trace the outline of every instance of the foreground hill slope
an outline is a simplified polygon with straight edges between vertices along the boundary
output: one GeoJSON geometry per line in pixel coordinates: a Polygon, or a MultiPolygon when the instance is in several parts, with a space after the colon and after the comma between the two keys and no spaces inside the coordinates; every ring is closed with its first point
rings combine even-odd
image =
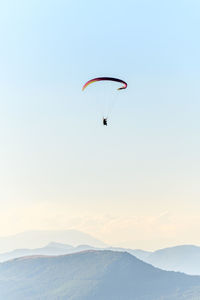
{"type": "Polygon", "coordinates": [[[56,299],[79,300],[163,300],[187,300],[196,299],[192,296],[200,296],[200,277],[196,276],[189,276],[184,274],[159,270],[141,261],[127,253],[107,251],[85,251],[85,252],[55,257],[40,257],[42,256],[20,258],[0,264],[0,299],[12,300],[45,299],[52,300],[56,299]]]}

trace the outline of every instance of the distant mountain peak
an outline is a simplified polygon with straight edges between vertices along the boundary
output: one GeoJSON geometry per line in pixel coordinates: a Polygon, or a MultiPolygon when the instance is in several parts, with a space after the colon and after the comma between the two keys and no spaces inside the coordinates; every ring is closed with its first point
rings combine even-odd
{"type": "Polygon", "coordinates": [[[55,242],[51,242],[49,243],[44,247],[47,248],[61,248],[64,249],[62,248],[67,249],[73,249],[74,247],[70,245],[62,243],[55,242]]]}
{"type": "Polygon", "coordinates": [[[14,235],[6,237],[0,237],[0,253],[16,249],[27,248],[27,244],[29,248],[38,248],[43,247],[53,241],[55,243],[68,245],[77,246],[81,244],[86,244],[90,245],[94,247],[105,247],[106,245],[105,243],[92,236],[91,235],[74,229],[68,230],[36,230],[28,231],[14,235]]]}

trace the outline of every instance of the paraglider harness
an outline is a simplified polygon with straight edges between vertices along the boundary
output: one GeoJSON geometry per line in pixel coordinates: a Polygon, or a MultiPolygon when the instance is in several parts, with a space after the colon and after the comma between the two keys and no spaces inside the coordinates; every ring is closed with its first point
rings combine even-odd
{"type": "Polygon", "coordinates": [[[103,117],[103,125],[106,126],[107,126],[107,118],[103,117]]]}

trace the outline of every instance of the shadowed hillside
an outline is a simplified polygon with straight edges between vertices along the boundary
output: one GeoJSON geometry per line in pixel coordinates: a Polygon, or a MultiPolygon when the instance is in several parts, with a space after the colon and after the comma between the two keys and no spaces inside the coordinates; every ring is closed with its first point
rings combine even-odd
{"type": "Polygon", "coordinates": [[[195,294],[200,297],[200,277],[196,276],[190,276],[179,273],[163,271],[155,268],[139,260],[128,253],[107,251],[87,251],[79,253],[55,257],[42,257],[38,256],[21,258],[0,264],[0,299],[4,299],[8,300],[13,299],[17,300],[38,299],[96,300],[179,300],[183,299],[187,300],[191,300],[195,294]]]}

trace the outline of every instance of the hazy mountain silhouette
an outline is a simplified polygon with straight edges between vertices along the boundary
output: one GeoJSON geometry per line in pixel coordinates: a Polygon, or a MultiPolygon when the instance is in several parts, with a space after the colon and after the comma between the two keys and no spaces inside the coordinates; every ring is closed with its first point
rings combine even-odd
{"type": "Polygon", "coordinates": [[[147,259],[152,252],[139,249],[122,248],[118,247],[108,247],[105,249],[115,251],[126,252],[127,252],[133,255],[137,258],[141,260],[145,261],[145,259],[147,259]]]}
{"type": "Polygon", "coordinates": [[[25,248],[29,247],[30,248],[38,248],[43,247],[47,244],[53,241],[60,243],[69,244],[75,246],[82,244],[88,244],[92,246],[99,247],[106,247],[105,243],[104,243],[88,234],[82,232],[77,230],[61,230],[63,231],[55,230],[51,231],[49,230],[45,231],[29,231],[10,236],[0,237],[0,254],[7,251],[11,251],[15,249],[25,248]]]}
{"type": "Polygon", "coordinates": [[[144,261],[149,263],[155,266],[165,270],[181,271],[182,272],[193,275],[200,275],[200,247],[195,246],[191,245],[183,245],[179,246],[161,249],[149,254],[150,255],[145,258],[143,258],[144,261]]]}
{"type": "Polygon", "coordinates": [[[121,252],[127,252],[133,255],[142,260],[145,260],[147,256],[151,253],[146,251],[135,249],[137,250],[112,247],[100,248],[89,246],[91,245],[79,245],[75,247],[74,247],[70,245],[53,242],[50,243],[44,247],[32,249],[18,249],[8,252],[0,254],[0,262],[3,262],[12,259],[26,256],[39,255],[55,256],[75,253],[88,250],[109,250],[121,252]]]}
{"type": "Polygon", "coordinates": [[[93,247],[89,245],[79,245],[75,247],[70,245],[52,242],[44,247],[32,249],[18,249],[8,252],[0,254],[0,263],[8,260],[25,256],[38,255],[46,255],[55,256],[74,253],[87,250],[109,250],[123,252],[127,252],[133,255],[137,258],[153,265],[154,266],[164,270],[175,271],[179,271],[187,274],[194,275],[200,275],[200,247],[187,245],[183,246],[179,246],[158,250],[154,252],[150,252],[136,249],[137,250],[125,248],[109,247],[103,248],[93,247]]]}
{"type": "Polygon", "coordinates": [[[63,231],[28,231],[14,236],[0,237],[0,263],[15,258],[33,255],[61,255],[79,252],[85,250],[109,250],[123,252],[125,251],[146,262],[154,266],[164,270],[175,271],[179,271],[191,275],[200,275],[200,247],[189,245],[185,245],[167,248],[166,248],[152,252],[136,249],[132,249],[116,247],[107,247],[104,243],[89,235],[76,230],[67,230],[63,231]],[[8,249],[16,249],[12,251],[4,252],[8,249]],[[30,249],[24,248],[28,246],[30,249]]]}
{"type": "Polygon", "coordinates": [[[70,245],[53,242],[50,243],[44,247],[32,249],[18,249],[8,252],[0,254],[0,262],[4,262],[9,260],[26,256],[44,255],[49,256],[55,256],[69,254],[75,253],[87,250],[98,250],[101,248],[95,248],[91,246],[87,245],[80,245],[76,247],[74,247],[70,245]]]}
{"type": "Polygon", "coordinates": [[[179,273],[163,271],[158,269],[139,260],[126,252],[100,251],[86,251],[79,253],[54,257],[44,257],[38,256],[21,258],[0,264],[0,299],[13,300],[42,299],[55,300],[53,299],[82,300],[183,300],[200,299],[194,297],[200,297],[200,277],[196,276],[191,276],[179,273]]]}
{"type": "Polygon", "coordinates": [[[64,244],[52,242],[47,245],[47,246],[39,248],[31,249],[18,249],[8,252],[0,254],[0,262],[3,262],[8,260],[26,256],[39,255],[47,255],[53,256],[66,254],[76,252],[73,250],[77,249],[76,253],[77,252],[80,252],[79,247],[75,247],[65,244],[64,244]]]}

